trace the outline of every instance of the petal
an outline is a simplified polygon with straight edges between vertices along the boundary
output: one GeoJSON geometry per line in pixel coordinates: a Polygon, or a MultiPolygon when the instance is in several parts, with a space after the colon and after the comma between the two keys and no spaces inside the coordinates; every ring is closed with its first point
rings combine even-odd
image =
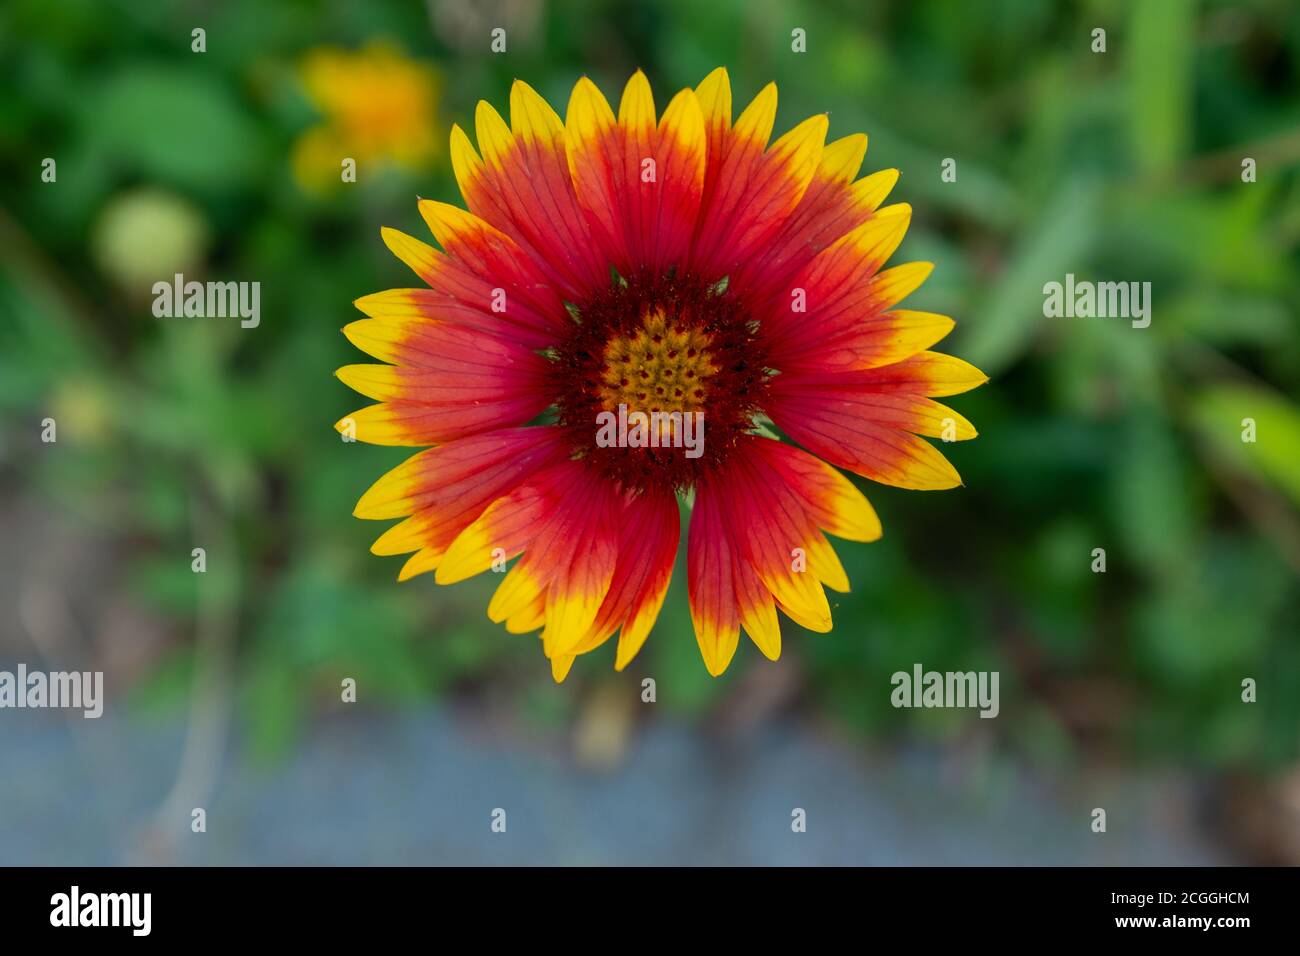
{"type": "Polygon", "coordinates": [[[942,387],[910,377],[907,369],[894,370],[904,362],[878,369],[829,375],[800,373],[778,376],[779,381],[774,380],[770,396],[774,407],[787,417],[792,413],[786,407],[791,401],[821,405],[837,414],[849,414],[871,423],[952,441],[974,438],[978,435],[970,422],[953,410],[924,396],[922,392],[942,387]],[[894,376],[873,382],[873,377],[887,372],[894,376]]]}
{"type": "Polygon", "coordinates": [[[576,83],[568,109],[567,134],[569,166],[579,201],[587,215],[592,231],[614,266],[626,277],[645,270],[658,274],[672,264],[682,264],[696,223],[703,187],[705,160],[704,119],[693,91],[684,90],[673,99],[657,127],[649,83],[638,70],[626,86],[617,121],[602,94],[586,77],[576,83]]]}
{"type": "Polygon", "coordinates": [[[900,243],[910,222],[911,208],[906,204],[897,204],[877,211],[869,220],[838,240],[809,263],[771,303],[774,307],[761,318],[772,341],[804,337],[818,337],[840,330],[853,319],[880,312],[886,307],[871,280],[900,243]]]}
{"type": "Polygon", "coordinates": [[[732,129],[733,140],[731,146],[735,146],[737,142],[756,145],[761,149],[767,145],[774,127],[778,99],[777,88],[774,82],[769,82],[742,112],[732,129]]]}
{"type": "MultiPolygon", "coordinates": [[[[653,267],[650,249],[652,250],[650,230],[656,228],[656,203],[660,196],[656,151],[656,114],[651,89],[644,73],[638,69],[627,83],[620,103],[618,124],[622,139],[623,154],[621,167],[610,171],[621,183],[624,199],[621,217],[631,258],[624,261],[624,270],[636,266],[653,267]],[[644,183],[648,171],[653,182],[644,183]],[[648,159],[653,165],[645,166],[648,159]]],[[[700,150],[699,155],[702,173],[703,154],[700,150]]],[[[581,183],[574,186],[581,191],[581,183]]]]}
{"type": "Polygon", "coordinates": [[[879,308],[889,308],[900,302],[918,288],[932,272],[934,264],[926,262],[913,262],[899,265],[881,272],[870,282],[870,291],[879,308]]]}
{"type": "Polygon", "coordinates": [[[698,219],[702,199],[706,160],[706,136],[703,114],[693,90],[686,89],[679,92],[669,103],[659,123],[654,142],[658,183],[643,184],[643,202],[650,210],[645,260],[658,271],[684,263],[698,219]]]}
{"type": "Polygon", "coordinates": [[[770,440],[755,443],[754,447],[780,475],[781,479],[799,497],[810,516],[818,526],[839,537],[857,541],[873,541],[881,538],[881,525],[878,516],[862,492],[841,473],[820,459],[784,442],[770,440]]]}
{"type": "Polygon", "coordinates": [[[620,671],[634,658],[650,633],[666,595],[678,549],[680,526],[680,515],[675,494],[648,493],[628,501],[618,522],[620,533],[618,563],[613,584],[593,630],[606,636],[616,628],[621,628],[614,667],[620,671]]]}
{"type": "Polygon", "coordinates": [[[823,632],[831,629],[830,608],[822,585],[844,592],[850,587],[846,572],[819,527],[840,535],[865,540],[879,538],[879,522],[863,496],[842,475],[806,453],[774,440],[750,435],[737,443],[724,467],[697,485],[688,556],[693,621],[706,665],[716,677],[734,652],[737,630],[741,626],[765,655],[775,660],[782,647],[776,608],[807,629],[823,632]]]}
{"type": "Polygon", "coordinates": [[[719,492],[709,483],[697,483],[688,536],[688,591],[691,616],[696,636],[707,670],[716,677],[725,671],[736,651],[739,639],[739,620],[734,593],[731,546],[727,539],[719,492]]]}
{"type": "Polygon", "coordinates": [[[523,634],[533,632],[545,625],[545,593],[538,595],[530,605],[521,609],[504,621],[507,632],[515,634],[523,634]]]}
{"type": "Polygon", "coordinates": [[[344,331],[355,344],[379,357],[405,362],[401,365],[348,365],[335,374],[353,389],[384,404],[361,410],[335,424],[340,432],[352,431],[357,439],[380,444],[423,445],[452,441],[481,431],[519,425],[533,419],[551,403],[546,361],[530,350],[474,330],[434,321],[369,319],[350,324],[344,331]]]}
{"type": "Polygon", "coordinates": [[[363,298],[356,303],[365,313],[373,315],[382,308],[402,308],[406,312],[454,320],[513,338],[534,348],[553,344],[559,327],[552,308],[534,304],[545,300],[545,293],[538,292],[531,297],[518,294],[519,283],[527,280],[526,270],[520,261],[521,252],[514,252],[515,269],[507,265],[507,250],[498,248],[500,272],[493,276],[485,265],[483,274],[476,273],[463,263],[400,231],[384,227],[381,231],[382,238],[392,252],[434,290],[434,295],[413,296],[410,290],[397,290],[363,298]],[[512,288],[517,292],[512,302],[510,294],[512,288]]]}
{"type": "Polygon", "coordinates": [[[850,184],[859,171],[867,150],[868,140],[866,134],[856,133],[842,138],[826,145],[822,155],[818,178],[828,183],[850,184]]]}
{"type": "Polygon", "coordinates": [[[625,176],[622,135],[615,116],[603,94],[589,78],[581,77],[573,88],[567,109],[566,124],[567,161],[580,204],[586,213],[594,236],[607,250],[619,268],[626,270],[630,256],[623,232],[625,192],[629,184],[625,176]]]}
{"type": "Polygon", "coordinates": [[[818,254],[869,220],[897,178],[897,170],[888,170],[857,183],[852,182],[866,149],[867,137],[861,133],[827,144],[813,178],[798,204],[789,215],[782,228],[750,258],[741,263],[736,276],[737,285],[758,301],[768,300],[774,295],[786,295],[794,277],[818,254]]]}
{"type": "Polygon", "coordinates": [[[543,563],[551,573],[546,608],[546,623],[542,636],[544,649],[548,657],[570,653],[578,646],[593,624],[612,583],[618,554],[616,517],[620,494],[602,476],[589,474],[589,468],[575,462],[571,470],[582,473],[587,485],[585,496],[579,486],[566,495],[556,515],[538,537],[529,555],[530,563],[543,563]]]}
{"type": "Polygon", "coordinates": [[[988,381],[988,376],[966,361],[947,354],[925,351],[897,363],[854,374],[852,384],[874,390],[887,391],[895,390],[932,397],[945,397],[966,392],[988,381]]]}
{"type": "MultiPolygon", "coordinates": [[[[515,484],[528,472],[558,462],[566,454],[560,430],[554,428],[531,427],[509,429],[464,439],[420,452],[385,474],[362,496],[354,512],[356,517],[367,519],[393,518],[429,510],[441,510],[484,485],[515,484]]],[[[489,501],[499,493],[487,495],[489,501]]]]}
{"type": "Polygon", "coordinates": [[[523,322],[513,321],[520,318],[519,309],[513,310],[509,320],[505,320],[498,314],[467,303],[453,295],[427,288],[419,289],[392,289],[362,297],[354,301],[354,306],[371,318],[394,320],[431,320],[472,329],[491,335],[508,339],[531,349],[543,349],[555,343],[555,334],[530,319],[523,322]]]}
{"type": "Polygon", "coordinates": [[[737,611],[741,625],[745,632],[764,655],[771,660],[779,659],[781,651],[780,624],[772,594],[762,582],[749,563],[733,550],[732,555],[732,570],[737,611]]]}
{"type": "Polygon", "coordinates": [[[564,126],[550,106],[529,85],[517,80],[511,89],[511,127],[487,102],[480,102],[475,116],[481,160],[458,127],[452,133],[453,168],[467,205],[473,213],[513,239],[523,251],[535,260],[566,301],[576,301],[608,280],[608,265],[592,240],[576,198],[568,166],[564,126]]]}
{"type": "Polygon", "coordinates": [[[892,168],[875,172],[855,182],[851,188],[853,205],[871,210],[877,209],[892,190],[899,177],[899,170],[892,168]]]}
{"type": "Polygon", "coordinates": [[[482,514],[455,537],[436,570],[435,580],[440,584],[455,583],[486,571],[497,562],[517,557],[536,537],[539,523],[553,512],[559,498],[553,493],[553,484],[542,479],[561,466],[555,466],[493,502],[482,514]]]}
{"type": "Polygon", "coordinates": [[[575,659],[575,655],[557,655],[551,659],[553,681],[557,683],[562,683],[567,676],[575,659]]]}
{"type": "Polygon", "coordinates": [[[753,451],[753,442],[771,439],[750,438],[730,461],[726,479],[733,534],[741,543],[741,555],[788,616],[811,631],[825,632],[831,629],[831,614],[825,594],[815,575],[796,569],[797,549],[807,553],[815,528],[805,509],[777,472],[753,451]]]}
{"type": "Polygon", "coordinates": [[[492,314],[501,316],[503,321],[541,329],[552,334],[564,330],[567,324],[567,314],[562,300],[548,281],[545,274],[512,239],[483,220],[454,205],[423,199],[417,204],[421,215],[443,249],[469,271],[492,286],[494,300],[488,304],[492,314]],[[498,289],[504,291],[504,296],[496,295],[498,289]]]}
{"type": "Polygon", "coordinates": [[[917,263],[879,271],[904,237],[911,215],[910,205],[898,204],[877,211],[870,219],[814,258],[788,285],[755,310],[760,322],[760,333],[771,354],[773,364],[782,371],[804,369],[827,371],[872,367],[892,362],[926,348],[944,335],[953,323],[945,317],[902,310],[891,313],[886,311],[923,281],[930,271],[929,264],[917,263]]]}
{"type": "Polygon", "coordinates": [[[466,438],[420,452],[383,476],[360,499],[353,513],[360,518],[379,519],[411,516],[383,534],[372,547],[374,554],[401,554],[417,551],[434,564],[404,571],[405,576],[434,568],[452,541],[482,514],[490,503],[520,485],[536,472],[566,459],[568,452],[558,428],[533,427],[510,429],[466,438]]]}
{"type": "Polygon", "coordinates": [[[719,67],[710,73],[696,88],[697,98],[705,120],[708,148],[707,152],[710,171],[716,178],[726,137],[731,129],[732,98],[728,74],[725,68],[719,67]]]}
{"type": "Polygon", "coordinates": [[[807,555],[808,569],[813,572],[821,583],[841,593],[849,592],[850,584],[845,570],[833,548],[824,535],[819,532],[810,536],[805,549],[807,555]]]}
{"type": "Polygon", "coordinates": [[[526,484],[492,503],[477,520],[453,540],[436,572],[438,583],[452,583],[487,570],[495,563],[523,554],[523,558],[506,576],[488,608],[493,620],[515,619],[520,626],[535,615],[536,602],[544,596],[543,650],[552,659],[573,654],[593,624],[612,582],[617,556],[617,520],[622,499],[619,489],[581,461],[567,460],[534,474],[526,484]]]}
{"type": "Polygon", "coordinates": [[[359,441],[374,445],[415,447],[459,439],[503,427],[515,425],[535,417],[536,412],[529,412],[527,405],[517,399],[485,404],[424,404],[404,401],[384,402],[359,409],[337,421],[334,427],[340,434],[350,435],[359,441]]]}
{"type": "Polygon", "coordinates": [[[490,601],[487,612],[490,619],[497,623],[524,618],[535,622],[534,627],[539,628],[545,624],[546,581],[521,561],[508,571],[490,601]]]}
{"type": "Polygon", "coordinates": [[[680,518],[675,494],[651,493],[626,498],[616,519],[618,556],[610,587],[592,625],[584,636],[564,653],[583,654],[599,647],[616,631],[620,631],[615,667],[620,671],[632,660],[646,640],[665,598],[677,552],[680,518]]]}
{"type": "Polygon", "coordinates": [[[439,321],[368,319],[351,323],[342,330],[352,343],[367,353],[394,365],[351,365],[338,370],[339,377],[356,390],[376,399],[432,400],[424,397],[439,391],[474,391],[483,387],[503,389],[525,385],[543,392],[548,364],[538,353],[513,342],[439,321]]]}
{"type": "Polygon", "coordinates": [[[735,125],[723,137],[718,156],[709,155],[709,167],[692,256],[694,267],[706,276],[732,275],[780,230],[805,193],[819,165],[828,124],[826,115],[814,116],[795,127],[765,150],[774,123],[777,97],[775,85],[770,83],[740,115],[735,125]]]}
{"type": "Polygon", "coordinates": [[[773,362],[785,373],[819,373],[870,369],[899,362],[929,348],[949,333],[956,323],[949,317],[932,313],[909,310],[896,310],[859,318],[850,318],[842,328],[818,338],[806,336],[794,341],[784,340],[774,349],[773,362]]]}
{"type": "MultiPolygon", "coordinates": [[[[882,402],[880,393],[869,392],[859,384],[861,377],[876,372],[845,373],[816,379],[777,375],[770,388],[768,410],[774,423],[795,441],[827,461],[884,484],[922,490],[951,488],[961,484],[958,473],[938,450],[911,432],[929,432],[933,411],[924,406],[882,402]]],[[[949,411],[950,415],[970,429],[969,423],[949,411]]]]}

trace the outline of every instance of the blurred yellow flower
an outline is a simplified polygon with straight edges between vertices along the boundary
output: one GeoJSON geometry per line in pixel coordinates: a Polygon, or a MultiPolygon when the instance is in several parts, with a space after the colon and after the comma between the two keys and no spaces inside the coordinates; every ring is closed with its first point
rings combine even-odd
{"type": "Polygon", "coordinates": [[[303,59],[299,74],[308,97],[323,115],[323,122],[303,133],[294,148],[293,173],[303,188],[317,190],[343,182],[344,160],[353,159],[360,174],[371,164],[387,163],[413,170],[424,168],[437,150],[434,119],[439,83],[437,72],[431,65],[409,58],[394,44],[378,40],[357,51],[318,46],[303,59]]]}

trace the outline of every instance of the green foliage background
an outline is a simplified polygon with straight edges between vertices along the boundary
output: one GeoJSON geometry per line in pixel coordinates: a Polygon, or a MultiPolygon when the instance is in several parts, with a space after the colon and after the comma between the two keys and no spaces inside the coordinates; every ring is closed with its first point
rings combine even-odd
{"type": "Polygon", "coordinates": [[[1102,754],[1259,769],[1295,761],[1300,720],[1300,344],[1297,242],[1300,232],[1300,17],[1289,1],[827,3],[670,0],[664,3],[226,2],[219,4],[10,0],[0,13],[0,54],[7,92],[0,120],[0,436],[4,487],[65,512],[114,543],[121,585],[173,638],[138,668],[134,699],[143,711],[170,715],[190,691],[196,616],[213,613],[236,633],[240,716],[261,752],[275,754],[355,676],[369,705],[404,706],[430,699],[489,701],[538,726],[564,726],[593,684],[657,677],[661,709],[703,722],[770,669],[795,681],[800,712],[825,715],[861,738],[964,734],[969,713],[893,711],[887,697],[893,670],[990,668],[1002,671],[1001,744],[1050,761],[1102,754]],[[379,526],[349,516],[359,493],[409,451],[340,443],[330,424],[362,403],[331,375],[357,356],[339,333],[357,296],[410,282],[378,239],[380,224],[420,231],[414,196],[457,199],[445,150],[428,174],[364,170],[359,183],[320,197],[301,190],[287,162],[295,139],[317,119],[294,72],[302,53],[325,42],[351,47],[385,36],[441,71],[440,139],[484,97],[504,110],[512,77],[525,78],[562,110],[574,79],[587,72],[613,97],[633,68],[645,68],[660,102],[720,64],[729,67],[738,107],[771,78],[780,85],[779,131],[814,112],[829,111],[832,136],[868,131],[867,171],[896,165],[903,175],[891,198],[914,205],[914,223],[896,261],[933,260],[938,266],[912,306],[955,316],[959,330],[940,347],[976,362],[993,381],[954,403],[982,435],[950,451],[967,487],[940,495],[866,486],[886,528],[881,543],[839,547],[855,590],[838,601],[832,635],[810,636],[786,622],[786,657],[769,665],[747,644],[724,679],[708,678],[691,635],[681,571],[648,648],[624,676],[612,675],[612,647],[583,658],[559,689],[532,638],[508,636],[483,614],[494,579],[439,589],[428,576],[397,585],[398,560],[368,555],[379,526]],[[192,275],[262,282],[262,324],[153,318],[146,289],[176,260],[192,275]],[[1123,321],[1044,319],[1041,286],[1066,275],[1154,283],[1153,325],[1139,332],[1123,321]],[[189,550],[208,541],[207,577],[190,573],[189,550]],[[59,418],[58,446],[38,442],[43,416],[59,418]],[[488,53],[488,30],[509,29],[509,53],[488,53]],[[1242,678],[1259,681],[1259,704],[1240,703],[1242,678]],[[42,158],[58,159],[58,184],[40,183],[42,158]],[[1259,423],[1256,445],[1239,441],[1243,417],[1259,423]],[[790,52],[792,28],[807,30],[808,53],[790,52]],[[207,29],[207,53],[190,52],[193,27],[207,29]],[[1257,160],[1258,182],[1241,182],[1241,159],[1257,160]],[[1089,571],[1095,547],[1107,549],[1107,573],[1089,571]],[[940,181],[943,158],[957,159],[957,182],[940,181]],[[1107,29],[1107,52],[1091,52],[1093,28],[1107,29]]]}

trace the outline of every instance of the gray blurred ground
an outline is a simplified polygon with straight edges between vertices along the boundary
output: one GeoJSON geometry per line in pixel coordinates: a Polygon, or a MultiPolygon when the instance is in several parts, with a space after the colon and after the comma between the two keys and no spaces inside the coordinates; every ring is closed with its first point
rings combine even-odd
{"type": "Polygon", "coordinates": [[[728,742],[704,739],[687,728],[655,723],[636,733],[618,768],[600,772],[577,767],[563,746],[532,748],[509,743],[467,719],[433,711],[388,718],[359,710],[318,721],[286,763],[251,765],[237,754],[229,756],[207,803],[207,833],[190,834],[188,811],[169,828],[167,849],[145,830],[170,788],[181,747],[181,733],[106,716],[98,721],[27,711],[0,711],[0,864],[104,864],[162,862],[205,864],[1122,864],[1208,864],[1234,862],[1204,844],[1194,825],[1186,784],[1178,780],[1091,781],[1081,792],[1076,781],[1044,781],[976,759],[954,769],[949,756],[864,756],[797,728],[762,729],[728,742]],[[1107,807],[1108,833],[1090,832],[1090,808],[1107,807]],[[807,810],[807,833],[791,832],[791,811],[807,810]],[[491,833],[491,813],[506,810],[507,832],[491,833]]]}
{"type": "MultiPolygon", "coordinates": [[[[253,761],[238,738],[211,737],[212,759],[191,741],[189,770],[181,772],[189,712],[145,719],[125,716],[124,692],[170,638],[157,620],[141,613],[113,582],[113,545],[49,510],[0,497],[4,537],[0,539],[0,669],[104,669],[108,688],[105,716],[95,721],[56,711],[0,710],[0,865],[234,864],[1198,864],[1239,862],[1218,848],[1204,810],[1203,785],[1184,775],[1144,775],[1125,765],[1110,776],[1094,770],[1018,766],[979,734],[941,750],[867,748],[839,741],[833,729],[755,704],[750,713],[689,724],[645,713],[619,695],[588,711],[570,732],[536,730],[471,705],[394,713],[347,704],[307,722],[303,739],[279,762],[253,761]],[[190,833],[190,810],[200,804],[207,811],[207,833],[190,833]],[[1106,808],[1108,833],[1091,833],[1091,809],[1106,808]],[[807,832],[791,832],[793,809],[806,810],[807,832]],[[506,833],[491,832],[493,809],[506,810],[506,833]]],[[[758,688],[745,701],[763,700],[758,688]]]]}

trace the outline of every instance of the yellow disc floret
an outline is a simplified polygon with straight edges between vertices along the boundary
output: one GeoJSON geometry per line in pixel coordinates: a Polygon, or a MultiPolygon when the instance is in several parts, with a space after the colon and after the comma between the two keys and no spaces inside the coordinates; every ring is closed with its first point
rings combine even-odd
{"type": "Polygon", "coordinates": [[[633,335],[614,338],[607,343],[604,354],[605,365],[599,395],[605,409],[613,411],[621,404],[632,410],[642,411],[687,412],[702,410],[707,392],[706,381],[718,372],[708,349],[712,336],[698,328],[671,326],[661,310],[646,314],[642,328],[633,335]]]}

